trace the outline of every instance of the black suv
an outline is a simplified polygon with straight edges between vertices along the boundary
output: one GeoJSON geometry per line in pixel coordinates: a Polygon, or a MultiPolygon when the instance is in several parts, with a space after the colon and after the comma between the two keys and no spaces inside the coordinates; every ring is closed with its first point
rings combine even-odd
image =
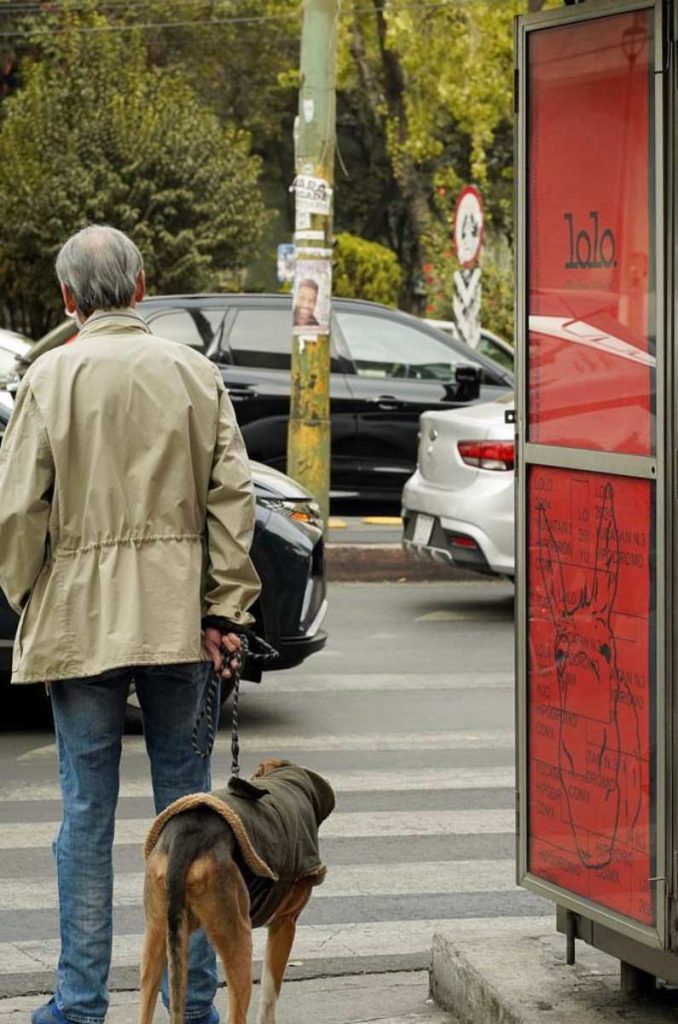
{"type": "MultiPolygon", "coordinates": [[[[426,410],[458,407],[472,400],[491,401],[513,387],[513,374],[437,329],[412,316],[379,304],[349,299],[332,300],[331,395],[332,443],[331,487],[333,496],[399,502],[403,484],[415,469],[419,415],[426,410]],[[475,368],[480,384],[474,388],[464,380],[464,367],[475,368]]],[[[285,470],[290,391],[290,358],[292,327],[292,306],[289,294],[198,294],[148,297],[138,308],[156,334],[197,348],[219,365],[233,402],[250,457],[275,468],[285,470]]],[[[70,320],[36,343],[28,357],[28,362],[73,336],[73,324],[70,320]]],[[[18,363],[19,374],[28,363],[18,363]]]]}

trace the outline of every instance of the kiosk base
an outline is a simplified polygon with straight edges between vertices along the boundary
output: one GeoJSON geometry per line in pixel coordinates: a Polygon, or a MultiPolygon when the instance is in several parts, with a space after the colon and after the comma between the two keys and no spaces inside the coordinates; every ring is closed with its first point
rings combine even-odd
{"type": "Polygon", "coordinates": [[[629,938],[558,905],[556,909],[556,928],[570,940],[574,931],[574,937],[618,959],[621,967],[621,991],[628,998],[644,998],[651,995],[656,985],[656,979],[660,978],[672,984],[678,984],[678,958],[674,953],[647,947],[629,938]]]}

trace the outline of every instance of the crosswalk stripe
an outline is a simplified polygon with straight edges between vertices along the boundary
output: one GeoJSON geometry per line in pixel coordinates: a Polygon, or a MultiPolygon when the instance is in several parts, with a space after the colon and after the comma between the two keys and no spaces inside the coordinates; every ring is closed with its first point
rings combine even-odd
{"type": "MultiPolygon", "coordinates": [[[[383,864],[354,864],[330,866],[325,882],[315,890],[314,899],[419,894],[451,895],[466,892],[505,892],[515,889],[515,872],[513,860],[497,860],[441,861],[392,864],[386,870],[383,864]]],[[[57,906],[56,880],[43,878],[24,881],[0,882],[0,911],[23,910],[54,910],[57,906]]],[[[143,905],[143,873],[117,874],[114,887],[114,905],[121,908],[143,905]]]]}
{"type": "MultiPolygon", "coordinates": [[[[322,825],[321,838],[362,838],[445,835],[498,834],[512,832],[515,820],[515,812],[509,808],[496,810],[461,809],[457,810],[418,811],[336,812],[322,825]]],[[[32,822],[28,823],[4,823],[0,831],[0,850],[44,848],[50,844],[58,828],[58,822],[32,822]]],[[[144,843],[149,822],[144,819],[123,819],[116,822],[115,845],[144,843]]]]}
{"type": "Polygon", "coordinates": [[[391,673],[343,675],[331,674],[287,677],[282,672],[275,678],[265,679],[260,695],[275,694],[357,692],[361,693],[391,691],[441,690],[445,691],[489,689],[514,689],[514,673],[498,672],[470,673],[457,673],[395,674],[391,673]]]}
{"type": "MultiPolygon", "coordinates": [[[[339,925],[300,925],[297,929],[293,953],[294,962],[310,960],[352,957],[378,957],[401,954],[413,954],[430,952],[433,933],[442,929],[449,930],[452,923],[445,918],[439,919],[354,923],[339,925]]],[[[59,940],[38,940],[0,943],[0,973],[33,974],[38,970],[53,971],[59,950],[59,940]]],[[[458,937],[483,933],[490,929],[495,934],[515,927],[515,916],[458,920],[453,923],[458,937]]],[[[113,955],[115,967],[139,967],[142,935],[135,934],[114,936],[113,955]]],[[[264,928],[254,931],[254,955],[257,960],[261,959],[266,936],[264,928]]],[[[543,917],[520,917],[521,925],[539,932],[543,929],[543,917]]]]}
{"type": "MultiPolygon", "coordinates": [[[[380,771],[376,770],[336,772],[328,773],[328,777],[337,793],[409,792],[414,791],[511,788],[515,782],[515,769],[507,766],[474,769],[470,768],[426,769],[414,771],[380,771]]],[[[1,802],[18,801],[60,801],[60,791],[57,783],[21,783],[4,787],[1,802]]],[[[123,781],[120,788],[120,796],[124,798],[150,797],[152,793],[150,778],[123,781]]],[[[227,786],[228,776],[216,776],[213,781],[213,788],[218,790],[227,786]]]]}
{"type": "MultiPolygon", "coordinates": [[[[514,729],[489,730],[456,730],[441,732],[346,734],[327,733],[314,736],[255,734],[241,728],[241,748],[249,753],[307,752],[338,751],[392,751],[418,749],[462,750],[467,749],[514,749],[514,729]]],[[[53,759],[56,755],[56,746],[52,743],[34,749],[19,756],[19,762],[47,759],[53,759]]],[[[124,745],[124,756],[147,755],[142,737],[128,737],[124,745]]],[[[215,745],[217,756],[221,750],[227,751],[231,741],[221,734],[215,745]]]]}

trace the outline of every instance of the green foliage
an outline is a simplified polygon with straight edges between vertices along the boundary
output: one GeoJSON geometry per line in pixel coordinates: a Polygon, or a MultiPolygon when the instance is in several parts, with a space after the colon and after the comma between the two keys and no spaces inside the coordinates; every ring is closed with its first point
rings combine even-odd
{"type": "MultiPolygon", "coordinates": [[[[339,149],[349,152],[348,169],[352,179],[360,174],[358,196],[346,196],[357,219],[353,224],[342,217],[342,175],[338,173],[337,206],[343,224],[366,237],[383,242],[395,250],[405,273],[405,305],[417,309],[439,305],[441,291],[451,301],[448,282],[454,263],[440,254],[450,249],[450,230],[457,197],[463,184],[476,183],[483,194],[489,236],[512,242],[513,137],[512,130],[513,71],[513,17],[527,11],[528,0],[466,0],[462,3],[418,7],[393,0],[376,0],[371,8],[358,0],[348,0],[343,9],[339,70],[339,149]]],[[[504,269],[502,289],[510,283],[504,269]]],[[[549,7],[560,0],[548,0],[549,7]]]]}
{"type": "Polygon", "coordinates": [[[173,0],[145,0],[142,17],[134,5],[120,4],[119,18],[130,25],[142,20],[147,23],[170,24],[170,28],[159,28],[149,35],[149,54],[153,64],[181,71],[210,106],[224,119],[246,127],[253,137],[255,149],[273,151],[273,145],[288,136],[291,144],[292,121],[298,105],[298,72],[301,7],[299,0],[173,0]]]}
{"type": "Polygon", "coordinates": [[[178,72],[149,66],[146,47],[139,32],[110,33],[107,19],[97,13],[94,0],[63,5],[57,16],[59,29],[41,41],[41,52],[24,62],[22,89],[4,101],[0,135],[0,290],[10,323],[38,336],[61,314],[52,264],[60,245],[72,232],[90,221],[108,222],[130,233],[144,253],[150,289],[157,291],[200,290],[238,284],[243,268],[255,254],[266,217],[258,185],[259,162],[250,155],[248,135],[222,123],[178,72]]]}
{"type": "Polygon", "coordinates": [[[333,277],[333,292],[336,296],[359,298],[396,306],[402,282],[402,273],[395,253],[382,245],[345,233],[341,233],[336,236],[333,277]]]}
{"type": "MultiPolygon", "coordinates": [[[[260,156],[268,204],[278,210],[279,223],[248,279],[262,286],[261,263],[273,267],[275,243],[293,232],[293,203],[287,189],[294,175],[292,126],[298,103],[301,0],[150,0],[128,4],[98,0],[64,0],[38,5],[18,23],[18,8],[6,1],[2,29],[29,28],[28,39],[3,42],[19,57],[18,92],[0,101],[0,115],[12,123],[0,148],[0,284],[15,323],[35,321],[35,298],[51,286],[51,260],[62,236],[96,214],[133,228],[149,260],[153,287],[218,287],[221,282],[242,282],[239,267],[251,260],[263,217],[250,150],[260,156]],[[79,40],[79,27],[96,30],[79,40]]],[[[488,241],[500,247],[512,244],[513,146],[512,123],[513,17],[528,10],[528,0],[462,0],[452,3],[413,5],[397,0],[342,0],[338,46],[337,145],[335,228],[392,250],[402,271],[399,303],[418,312],[450,306],[454,256],[449,256],[451,220],[461,186],[475,182],[484,196],[488,241]]],[[[486,294],[499,330],[509,317],[510,261],[486,258],[486,294]]],[[[530,0],[544,9],[561,5],[563,0],[530,0]]]]}
{"type": "Polygon", "coordinates": [[[512,264],[504,266],[489,259],[484,259],[482,266],[482,309],[481,317],[483,325],[513,343],[515,335],[514,306],[514,277],[512,264]]]}

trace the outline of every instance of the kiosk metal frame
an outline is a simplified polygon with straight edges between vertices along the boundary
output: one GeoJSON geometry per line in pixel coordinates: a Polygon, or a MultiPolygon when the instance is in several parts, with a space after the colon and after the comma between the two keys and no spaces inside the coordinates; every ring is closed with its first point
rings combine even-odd
{"type": "Polygon", "coordinates": [[[516,30],[516,342],[517,364],[516,440],[516,658],[517,780],[517,883],[558,904],[558,927],[603,949],[642,970],[678,982],[678,929],[675,895],[678,890],[678,848],[674,737],[678,737],[673,681],[676,643],[671,629],[677,580],[673,520],[676,513],[678,452],[675,447],[673,409],[678,407],[678,391],[674,370],[672,338],[678,289],[675,284],[673,252],[678,238],[673,192],[678,132],[674,129],[676,81],[675,40],[678,36],[678,12],[671,0],[593,0],[579,5],[518,18],[516,30]],[[651,456],[531,443],[529,437],[528,258],[529,184],[528,180],[529,104],[529,42],[531,33],[634,11],[651,11],[654,21],[654,163],[649,176],[654,192],[654,231],[656,306],[656,449],[651,456]],[[528,545],[528,474],[531,466],[561,468],[652,481],[655,489],[655,621],[654,800],[653,815],[656,869],[650,883],[655,886],[656,923],[653,928],[530,873],[528,663],[529,598],[528,545]]]}

